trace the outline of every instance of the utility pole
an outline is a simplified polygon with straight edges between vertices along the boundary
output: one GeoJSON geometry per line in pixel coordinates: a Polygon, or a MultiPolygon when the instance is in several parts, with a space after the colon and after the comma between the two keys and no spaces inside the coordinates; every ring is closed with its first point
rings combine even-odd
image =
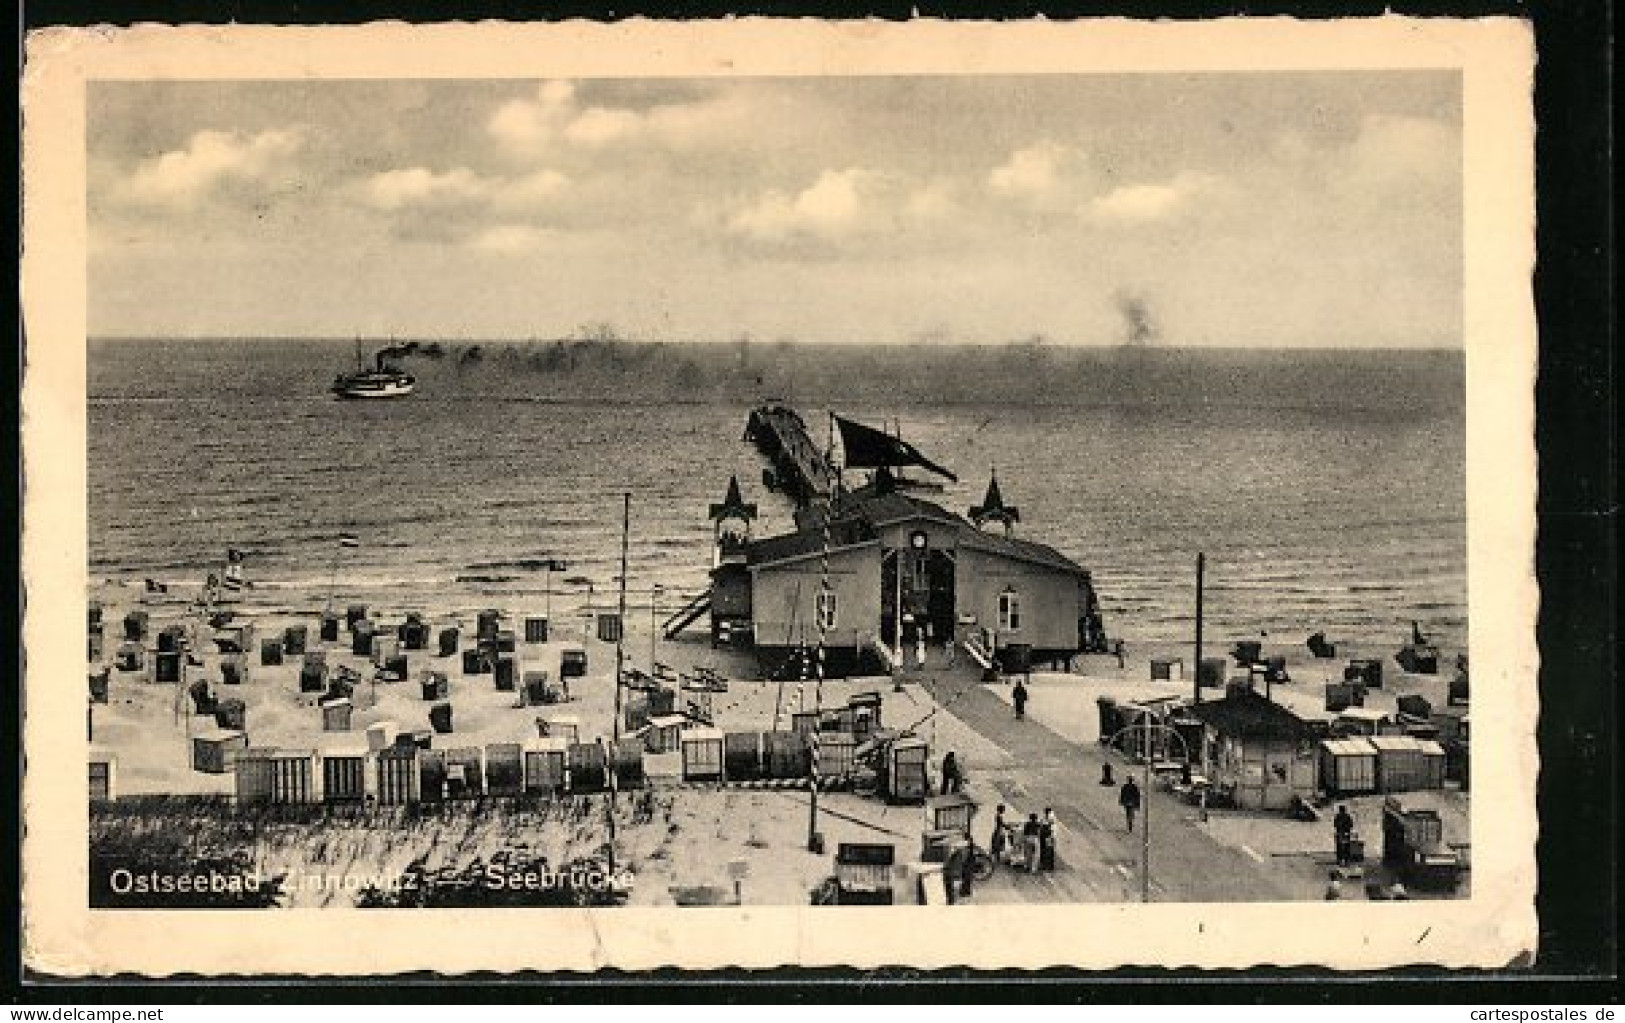
{"type": "Polygon", "coordinates": [[[1202,702],[1202,692],[1201,669],[1203,654],[1203,596],[1205,565],[1205,553],[1199,553],[1197,558],[1196,573],[1194,653],[1193,677],[1194,701],[1197,705],[1202,702]]]}
{"type": "Polygon", "coordinates": [[[656,622],[657,612],[656,603],[657,597],[663,593],[663,587],[657,583],[651,587],[650,596],[650,674],[654,675],[657,652],[657,629],[656,622]]]}
{"type": "Polygon", "coordinates": [[[608,813],[608,831],[609,835],[607,867],[612,878],[615,874],[616,815],[618,784],[615,761],[620,735],[624,662],[624,642],[630,507],[630,492],[623,496],[623,532],[621,550],[617,637],[616,642],[616,664],[611,747],[607,758],[609,789],[608,813]]]}
{"type": "Polygon", "coordinates": [[[1151,714],[1148,709],[1143,715],[1145,725],[1143,755],[1145,768],[1141,810],[1142,814],[1142,872],[1141,885],[1142,902],[1149,903],[1150,899],[1151,800],[1153,771],[1152,730],[1151,714]]]}

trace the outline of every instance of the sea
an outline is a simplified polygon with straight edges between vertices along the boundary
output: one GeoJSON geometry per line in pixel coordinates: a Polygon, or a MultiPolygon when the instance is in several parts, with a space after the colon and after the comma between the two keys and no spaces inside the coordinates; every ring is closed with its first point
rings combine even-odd
{"type": "Polygon", "coordinates": [[[958,476],[922,496],[962,513],[982,498],[991,473],[1020,513],[1017,535],[1051,545],[1091,570],[1110,635],[1140,651],[1189,641],[1198,553],[1206,555],[1205,622],[1210,642],[1267,636],[1296,645],[1316,630],[1345,645],[1392,651],[1408,638],[1413,620],[1445,649],[1466,649],[1465,371],[1460,351],[1181,350],[1150,345],[1088,350],[1033,343],[1000,347],[573,341],[401,345],[418,390],[404,400],[338,401],[327,387],[357,356],[351,340],[104,340],[91,341],[88,368],[89,573],[94,587],[140,593],[148,579],[185,594],[240,550],[254,606],[301,611],[330,601],[447,609],[607,605],[620,577],[624,495],[630,495],[626,580],[631,604],[663,615],[706,586],[712,539],[707,506],[721,498],[732,474],[759,508],[758,537],[791,528],[791,504],[763,484],[763,461],[741,435],[750,410],[768,398],[792,403],[820,439],[834,413],[895,431],[958,476]],[[355,533],[360,547],[340,547],[339,534],[355,533]]]}

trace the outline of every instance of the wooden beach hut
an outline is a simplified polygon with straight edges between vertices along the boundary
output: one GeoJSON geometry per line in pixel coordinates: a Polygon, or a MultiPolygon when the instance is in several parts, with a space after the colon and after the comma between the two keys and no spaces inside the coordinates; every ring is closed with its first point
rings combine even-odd
{"type": "Polygon", "coordinates": [[[239,752],[235,764],[236,799],[242,803],[265,803],[278,805],[320,802],[320,774],[317,767],[318,755],[315,750],[250,747],[239,752]]]}
{"type": "Polygon", "coordinates": [[[421,651],[427,648],[430,629],[420,612],[407,612],[404,623],[399,627],[398,634],[404,649],[411,651],[421,651]]]}
{"type": "Polygon", "coordinates": [[[351,627],[351,653],[357,656],[368,657],[373,657],[375,629],[370,620],[362,619],[353,623],[351,627]]]}
{"type": "Polygon", "coordinates": [[[353,713],[353,707],[351,702],[347,697],[324,702],[321,707],[322,720],[324,732],[345,732],[351,729],[353,713]]]}
{"type": "Polygon", "coordinates": [[[397,722],[390,720],[384,720],[373,723],[366,728],[366,741],[369,750],[376,751],[382,750],[394,745],[401,730],[397,722]]]}
{"type": "Polygon", "coordinates": [[[111,801],[117,799],[117,755],[106,749],[93,747],[89,750],[88,761],[89,799],[91,803],[111,801]]]}
{"type": "Polygon", "coordinates": [[[1368,738],[1323,739],[1320,745],[1320,770],[1323,787],[1327,793],[1335,795],[1353,795],[1377,792],[1377,767],[1378,751],[1368,738]]]}
{"type": "Polygon", "coordinates": [[[791,726],[793,731],[805,739],[810,737],[812,733],[819,730],[820,712],[813,710],[793,711],[791,717],[791,726]]]}
{"type": "Polygon", "coordinates": [[[501,654],[496,659],[494,666],[494,686],[497,691],[512,692],[516,690],[519,674],[519,664],[517,658],[509,654],[501,654]]]}
{"type": "Polygon", "coordinates": [[[555,702],[555,697],[551,689],[549,672],[543,670],[527,670],[522,673],[521,689],[524,706],[542,706],[555,702]]]}
{"type": "Polygon", "coordinates": [[[660,754],[679,751],[683,729],[688,723],[688,719],[681,715],[667,714],[651,717],[648,722],[648,730],[645,734],[645,749],[652,754],[660,754]]]}
{"type": "Polygon", "coordinates": [[[481,643],[494,643],[501,626],[502,612],[497,609],[486,609],[477,613],[476,620],[476,640],[481,643]]]}
{"type": "Polygon", "coordinates": [[[524,791],[529,794],[562,794],[567,788],[567,759],[570,743],[559,739],[534,739],[524,744],[524,791]]]}
{"type": "Polygon", "coordinates": [[[537,716],[538,738],[558,738],[570,743],[579,743],[581,739],[581,728],[579,718],[573,715],[554,714],[537,716]]]}
{"type": "Polygon", "coordinates": [[[320,692],[326,689],[328,672],[324,650],[309,650],[304,654],[300,672],[299,688],[302,693],[320,692]]]}
{"type": "Polygon", "coordinates": [[[1183,658],[1160,657],[1150,659],[1150,678],[1155,681],[1178,681],[1183,679],[1183,658]]]}
{"type": "Polygon", "coordinates": [[[450,799],[479,797],[485,790],[485,782],[482,752],[479,747],[458,747],[445,750],[446,796],[450,799]]]}
{"type": "Polygon", "coordinates": [[[683,781],[699,782],[720,781],[724,780],[723,754],[725,733],[718,729],[703,727],[688,729],[681,734],[682,768],[683,781]]]}
{"type": "Polygon", "coordinates": [[[248,683],[250,675],[250,663],[247,655],[242,653],[223,654],[220,662],[222,682],[228,685],[236,685],[248,683]]]}
{"type": "Polygon", "coordinates": [[[763,733],[764,767],[768,777],[774,779],[795,779],[807,777],[810,773],[810,752],[805,738],[800,732],[780,730],[763,733]]]}
{"type": "Polygon", "coordinates": [[[917,738],[902,738],[893,742],[888,752],[888,796],[893,802],[910,803],[922,801],[929,795],[929,746],[925,741],[917,738]]]}
{"type": "Polygon", "coordinates": [[[854,765],[854,754],[858,744],[857,738],[850,732],[826,732],[819,733],[817,744],[818,773],[820,780],[845,780],[851,775],[854,765]]]}
{"type": "Polygon", "coordinates": [[[565,648],[561,653],[560,668],[560,675],[561,679],[585,677],[588,669],[588,660],[586,651],[580,647],[565,648]]]}
{"type": "Polygon", "coordinates": [[[132,610],[126,614],[123,620],[123,636],[126,641],[141,643],[146,639],[150,617],[146,611],[132,610]]]}
{"type": "Polygon", "coordinates": [[[434,671],[424,671],[420,685],[422,700],[429,702],[445,699],[449,694],[449,678],[445,673],[434,671]]]}
{"type": "Polygon", "coordinates": [[[1352,706],[1342,710],[1332,724],[1332,731],[1337,735],[1372,737],[1383,733],[1393,723],[1389,714],[1379,709],[1360,706],[1352,706]]]}
{"type": "Polygon", "coordinates": [[[450,734],[454,731],[453,724],[453,704],[444,702],[434,704],[429,710],[428,717],[432,729],[435,734],[450,734]]]}
{"type": "Polygon", "coordinates": [[[952,793],[928,798],[925,801],[925,829],[929,831],[956,831],[969,835],[978,805],[972,798],[962,793],[952,793]]]}
{"type": "Polygon", "coordinates": [[[570,742],[568,746],[567,760],[571,793],[594,793],[603,791],[608,787],[607,762],[604,747],[598,743],[570,742]]]}
{"type": "Polygon", "coordinates": [[[548,643],[549,627],[549,619],[545,617],[525,617],[523,626],[525,642],[531,644],[548,643]]]}
{"type": "Polygon", "coordinates": [[[185,654],[178,651],[156,651],[153,657],[151,679],[156,684],[169,684],[180,683],[182,675],[182,667],[185,662],[185,654]]]}
{"type": "Polygon", "coordinates": [[[415,744],[408,746],[399,744],[378,752],[374,761],[377,778],[376,787],[378,803],[385,806],[407,805],[419,802],[421,781],[418,759],[420,751],[415,744]]]}
{"type": "Polygon", "coordinates": [[[724,775],[730,781],[759,779],[762,775],[762,732],[726,732],[724,739],[724,775]]]}
{"type": "Polygon", "coordinates": [[[622,738],[615,743],[610,751],[611,765],[619,789],[633,789],[640,788],[645,784],[644,749],[642,742],[636,738],[622,738]]]}
{"type": "Polygon", "coordinates": [[[1376,751],[1377,791],[1391,793],[1444,788],[1446,751],[1437,742],[1406,736],[1377,736],[1368,740],[1376,751]]]}
{"type": "Polygon", "coordinates": [[[1242,809],[1285,809],[1294,799],[1313,800],[1318,786],[1317,750],[1313,728],[1300,717],[1256,692],[1242,691],[1218,700],[1187,707],[1187,713],[1204,724],[1200,755],[1202,770],[1219,797],[1242,809]]]}
{"type": "Polygon", "coordinates": [[[368,791],[367,780],[369,752],[368,746],[360,740],[347,737],[340,741],[324,745],[321,757],[322,779],[322,801],[328,804],[360,803],[365,801],[368,791]]]}
{"type": "Polygon", "coordinates": [[[114,663],[117,669],[124,672],[138,672],[143,670],[146,661],[144,648],[139,642],[127,641],[120,644],[115,654],[114,663]]]}
{"type": "Polygon", "coordinates": [[[494,796],[515,796],[524,792],[524,766],[522,745],[517,742],[488,743],[485,749],[486,784],[488,793],[494,796]]]}
{"type": "Polygon", "coordinates": [[[224,774],[233,770],[238,755],[249,747],[248,735],[240,731],[217,728],[192,735],[192,770],[212,774],[224,774]]]}
{"type": "Polygon", "coordinates": [[[417,755],[419,782],[419,797],[423,802],[436,803],[444,801],[447,797],[447,770],[444,750],[436,749],[420,749],[417,755]]]}
{"type": "Polygon", "coordinates": [[[882,695],[876,690],[852,694],[848,699],[848,705],[852,710],[853,731],[862,739],[868,738],[876,731],[883,727],[882,715],[883,701],[882,695]]]}

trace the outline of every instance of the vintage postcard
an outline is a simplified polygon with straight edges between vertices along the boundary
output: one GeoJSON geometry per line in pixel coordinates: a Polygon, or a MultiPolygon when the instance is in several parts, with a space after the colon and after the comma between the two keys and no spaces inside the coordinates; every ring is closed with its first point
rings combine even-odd
{"type": "Polygon", "coordinates": [[[1535,725],[1531,35],[1520,22],[1383,19],[1340,22],[684,23],[59,30],[30,37],[25,70],[25,950],[32,969],[59,975],[439,972],[801,966],[1507,966],[1534,952],[1535,725]]]}

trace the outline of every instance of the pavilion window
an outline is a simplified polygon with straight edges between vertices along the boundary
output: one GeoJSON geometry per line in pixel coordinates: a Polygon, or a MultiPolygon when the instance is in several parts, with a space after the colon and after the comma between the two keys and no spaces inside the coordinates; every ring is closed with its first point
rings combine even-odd
{"type": "Polygon", "coordinates": [[[1001,631],[1018,631],[1021,627],[1021,606],[1019,593],[1012,588],[1008,588],[999,595],[998,615],[999,621],[999,627],[1001,631]]]}

